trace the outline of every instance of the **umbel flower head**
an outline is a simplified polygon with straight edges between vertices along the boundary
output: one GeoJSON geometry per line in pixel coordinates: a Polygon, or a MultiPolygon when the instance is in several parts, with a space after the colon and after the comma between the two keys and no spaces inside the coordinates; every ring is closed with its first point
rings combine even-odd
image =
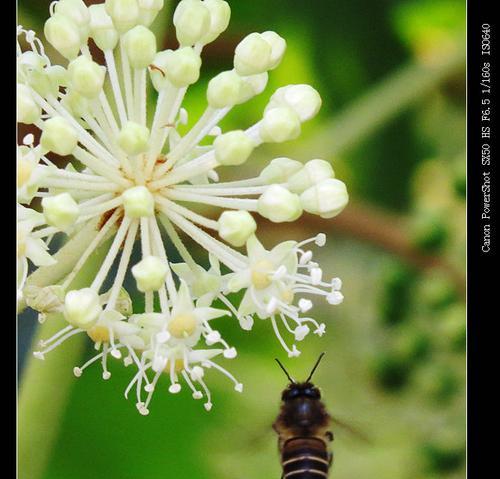
{"type": "Polygon", "coordinates": [[[162,375],[170,380],[169,392],[177,393],[185,383],[196,400],[204,397],[207,411],[213,405],[203,376],[208,368],[224,373],[241,393],[242,385],[214,360],[234,359],[237,350],[225,342],[214,325],[234,317],[242,328],[251,330],[255,316],[270,323],[275,335],[291,357],[300,353],[288,336],[299,342],[311,331],[321,336],[326,326],[305,315],[313,306],[311,296],[324,296],[331,305],[341,303],[340,279],[324,280],[322,271],[305,246],[312,242],[321,247],[326,242],[323,233],[304,242],[286,241],[267,251],[257,239],[256,214],[276,223],[296,221],[305,211],[328,219],[341,212],[348,200],[346,188],[326,161],[315,159],[304,164],[289,158],[275,158],[255,177],[227,182],[219,181],[219,170],[244,164],[262,142],[280,143],[299,137],[302,123],[314,117],[322,104],[319,94],[309,85],[289,85],[275,91],[257,124],[222,132],[218,124],[235,107],[264,91],[270,71],[278,67],[286,49],[286,41],[275,32],[251,33],[236,46],[233,69],[218,74],[208,82],[205,111],[183,136],[178,127],[187,123],[188,112],[181,106],[189,87],[199,79],[203,46],[215,40],[228,26],[231,7],[223,0],[181,0],[173,16],[179,49],[160,51],[149,27],[163,7],[163,0],[110,0],[88,7],[80,0],[53,1],[44,30],[46,39],[66,60],[65,65],[53,65],[35,33],[18,27],[18,120],[42,130],[38,145],[30,134],[18,150],[18,297],[40,313],[40,321],[61,313],[68,326],[42,343],[34,355],[40,359],[74,334],[87,334],[98,353],[73,371],[79,377],[92,362],[101,361],[103,379],[109,379],[108,361],[119,361],[136,369],[125,396],[135,387],[138,411],[147,415],[153,391],[162,375]],[[83,289],[73,289],[73,281],[97,248],[110,245],[91,282],[83,289]],[[123,281],[132,277],[139,293],[144,295],[144,310],[134,311],[123,281]],[[207,270],[195,262],[189,250],[194,243],[206,250],[211,265],[207,270]],[[67,240],[61,251],[50,256],[48,245],[56,234],[67,240]],[[89,38],[103,51],[104,65],[97,62],[88,48],[89,38]],[[221,209],[217,220],[197,211],[198,204],[221,209]],[[147,113],[147,88],[157,91],[155,111],[147,113]],[[166,243],[176,248],[183,261],[174,265],[166,253],[166,243]],[[49,151],[67,158],[66,167],[56,166],[46,157],[49,151]],[[41,198],[41,213],[28,207],[34,198],[41,198]],[[233,304],[232,293],[243,290],[241,304],[233,304]],[[133,264],[132,252],[140,247],[140,260],[133,264]],[[27,275],[29,261],[36,268],[32,277],[27,275]],[[225,306],[223,310],[211,306],[216,300],[225,306]]]}

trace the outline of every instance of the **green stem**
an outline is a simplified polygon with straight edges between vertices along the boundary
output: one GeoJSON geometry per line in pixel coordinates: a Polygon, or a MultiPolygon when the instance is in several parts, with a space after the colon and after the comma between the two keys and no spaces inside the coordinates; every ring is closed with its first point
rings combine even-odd
{"type": "MultiPolygon", "coordinates": [[[[86,342],[86,334],[77,334],[46,355],[44,362],[30,355],[23,373],[18,400],[18,465],[19,479],[42,479],[50,458],[53,447],[57,439],[60,426],[75,379],[72,372],[73,367],[79,364],[86,342]]],[[[69,287],[73,289],[83,287],[88,285],[99,264],[103,259],[109,246],[107,242],[90,257],[85,266],[69,287]]],[[[50,317],[38,328],[32,349],[36,350],[40,339],[47,339],[67,325],[61,316],[50,317]]]]}
{"type": "MultiPolygon", "coordinates": [[[[72,367],[78,363],[85,347],[85,336],[77,335],[61,345],[48,355],[44,361],[37,360],[31,356],[28,360],[23,376],[18,405],[18,465],[19,479],[41,479],[50,459],[52,450],[58,435],[62,417],[75,379],[72,373],[72,367]]],[[[54,334],[64,326],[62,319],[56,319],[51,318],[39,327],[34,342],[36,346],[41,339],[46,339],[54,334]]]]}

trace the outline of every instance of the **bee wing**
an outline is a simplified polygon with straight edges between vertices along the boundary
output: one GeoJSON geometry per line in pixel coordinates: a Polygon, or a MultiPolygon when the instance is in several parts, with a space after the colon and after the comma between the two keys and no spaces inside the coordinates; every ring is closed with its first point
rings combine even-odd
{"type": "Polygon", "coordinates": [[[349,433],[350,435],[363,442],[367,444],[373,445],[374,441],[370,436],[363,431],[356,427],[344,421],[332,416],[331,419],[332,423],[333,423],[349,433]]]}

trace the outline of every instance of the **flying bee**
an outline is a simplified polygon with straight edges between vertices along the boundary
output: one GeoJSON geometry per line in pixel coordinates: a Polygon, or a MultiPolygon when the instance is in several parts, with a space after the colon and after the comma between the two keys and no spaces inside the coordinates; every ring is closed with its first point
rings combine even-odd
{"type": "Polygon", "coordinates": [[[297,382],[291,378],[285,368],[277,358],[276,361],[285,373],[290,382],[287,387],[282,393],[282,401],[281,410],[273,426],[279,437],[278,444],[281,456],[282,474],[282,479],[327,479],[333,456],[328,444],[333,440],[333,434],[330,430],[331,419],[321,399],[320,390],[310,381],[313,375],[325,353],[322,353],[317,360],[308,377],[304,382],[297,382]]]}

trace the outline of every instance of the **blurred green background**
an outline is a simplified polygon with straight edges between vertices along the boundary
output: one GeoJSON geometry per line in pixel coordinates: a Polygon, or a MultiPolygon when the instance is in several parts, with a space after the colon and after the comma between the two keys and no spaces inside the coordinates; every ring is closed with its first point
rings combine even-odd
{"type": "MultiPolygon", "coordinates": [[[[122,397],[131,372],[121,366],[112,369],[112,380],[102,382],[98,368],[92,368],[78,380],[72,377],[73,362],[64,365],[60,384],[71,380],[71,392],[61,423],[52,426],[58,435],[43,479],[280,478],[280,470],[275,437],[271,425],[279,409],[279,396],[287,381],[272,359],[279,356],[296,378],[305,377],[320,351],[328,352],[315,378],[330,412],[370,438],[368,443],[335,426],[333,478],[428,479],[465,478],[465,2],[457,0],[317,0],[231,1],[232,19],[229,30],[204,51],[203,79],[190,90],[185,104],[192,122],[205,107],[205,85],[214,73],[231,67],[233,49],[241,38],[252,31],[275,30],[287,39],[289,49],[281,66],[271,74],[268,88],[261,96],[234,111],[221,126],[244,128],[258,119],[274,88],[291,83],[309,83],[320,91],[324,104],[319,116],[305,125],[300,139],[286,144],[260,147],[237,177],[253,176],[271,159],[279,155],[299,159],[323,158],[331,161],[338,177],[347,183],[352,202],[340,216],[327,222],[307,216],[287,227],[261,222],[258,232],[268,247],[285,238],[302,239],[324,230],[328,235],[328,245],[315,253],[326,274],[343,278],[344,303],[334,308],[318,302],[313,311],[317,319],[328,324],[325,337],[306,339],[299,359],[286,359],[268,323],[258,322],[250,334],[221,319],[219,325],[229,343],[238,346],[239,357],[226,366],[246,385],[243,395],[232,392],[232,387],[216,374],[209,378],[215,406],[209,414],[186,391],[174,396],[158,387],[148,417],[139,416],[133,402],[122,397]]],[[[19,0],[19,22],[41,34],[50,1],[19,0]]],[[[25,355],[30,355],[34,321],[28,312],[19,319],[21,385],[25,355]]],[[[162,49],[176,44],[169,11],[159,16],[153,26],[163,40],[162,49]]],[[[63,347],[50,354],[65,355],[63,347]]],[[[226,179],[235,174],[228,169],[226,179]]],[[[36,411],[29,416],[37,421],[36,411]]]]}

